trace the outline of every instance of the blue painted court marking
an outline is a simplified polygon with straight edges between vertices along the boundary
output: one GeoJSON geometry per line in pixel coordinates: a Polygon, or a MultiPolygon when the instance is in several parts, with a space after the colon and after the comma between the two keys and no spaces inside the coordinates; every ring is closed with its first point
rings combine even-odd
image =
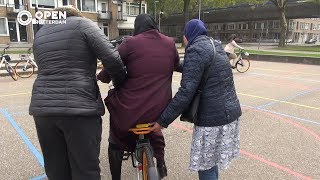
{"type": "Polygon", "coordinates": [[[301,121],[315,124],[320,125],[320,122],[318,122],[307,119],[297,117],[285,114],[276,112],[274,111],[267,110],[262,108],[255,107],[247,105],[241,104],[241,106],[250,108],[254,109],[259,110],[270,113],[282,116],[292,119],[298,120],[301,121]]]}
{"type": "MultiPolygon", "coordinates": [[[[285,99],[280,99],[280,101],[289,101],[296,98],[297,97],[309,94],[320,90],[320,88],[315,88],[317,89],[314,89],[302,91],[297,94],[290,96],[283,98],[285,99]]],[[[256,108],[264,108],[271,105],[278,103],[280,102],[278,101],[272,101],[272,102],[262,105],[261,105],[256,108]]]]}
{"type": "Polygon", "coordinates": [[[43,174],[43,175],[31,178],[30,180],[41,180],[47,177],[46,174],[43,174]]]}
{"type": "Polygon", "coordinates": [[[44,160],[41,154],[35,147],[24,133],[23,130],[22,130],[11,116],[7,110],[0,108],[0,110],[7,119],[18,133],[23,140],[25,144],[26,144],[28,148],[36,158],[41,166],[44,167],[44,160]]]}

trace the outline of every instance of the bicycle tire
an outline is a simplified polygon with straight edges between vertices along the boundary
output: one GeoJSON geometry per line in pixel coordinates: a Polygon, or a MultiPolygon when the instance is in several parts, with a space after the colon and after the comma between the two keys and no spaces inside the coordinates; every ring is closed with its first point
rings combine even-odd
{"type": "Polygon", "coordinates": [[[17,75],[18,76],[22,78],[27,78],[31,77],[34,73],[34,66],[29,62],[23,61],[16,63],[14,70],[15,68],[15,72],[17,75]]]}
{"type": "Polygon", "coordinates": [[[244,72],[248,71],[248,70],[250,67],[250,63],[249,59],[243,58],[241,59],[239,59],[236,63],[236,68],[239,73],[244,73],[244,72]]]}
{"type": "Polygon", "coordinates": [[[153,154],[152,149],[149,148],[151,147],[144,147],[142,153],[142,170],[143,180],[159,180],[161,179],[159,175],[158,171],[153,160],[153,154]]]}
{"type": "Polygon", "coordinates": [[[142,174],[143,180],[148,180],[148,159],[147,154],[146,152],[148,151],[143,150],[142,155],[142,174]]]}
{"type": "Polygon", "coordinates": [[[16,74],[14,69],[12,68],[13,67],[7,64],[5,64],[5,67],[7,71],[11,77],[14,81],[17,81],[18,78],[16,74]]]}

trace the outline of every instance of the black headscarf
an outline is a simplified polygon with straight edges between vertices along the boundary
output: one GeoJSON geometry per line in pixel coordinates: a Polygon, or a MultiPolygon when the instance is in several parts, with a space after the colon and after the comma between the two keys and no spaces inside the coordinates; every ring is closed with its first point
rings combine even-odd
{"type": "Polygon", "coordinates": [[[157,24],[153,18],[153,17],[147,14],[141,14],[137,16],[134,23],[134,32],[133,34],[134,36],[146,31],[154,29],[158,30],[157,24]]]}

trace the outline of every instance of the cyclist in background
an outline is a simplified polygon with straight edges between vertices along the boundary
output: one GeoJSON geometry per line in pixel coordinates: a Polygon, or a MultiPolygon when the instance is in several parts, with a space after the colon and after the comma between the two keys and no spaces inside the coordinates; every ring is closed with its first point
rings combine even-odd
{"type": "Polygon", "coordinates": [[[235,53],[235,48],[243,49],[245,48],[243,48],[236,43],[235,40],[237,38],[235,34],[232,34],[228,39],[228,43],[225,47],[224,49],[227,54],[227,56],[230,58],[228,59],[233,61],[232,62],[231,67],[234,68],[235,68],[235,64],[237,59],[237,55],[235,53]]]}
{"type": "MultiPolygon", "coordinates": [[[[154,20],[150,15],[145,14],[141,14],[136,17],[134,25],[134,36],[126,39],[118,48],[121,57],[127,69],[127,78],[124,84],[118,89],[110,90],[105,102],[110,114],[110,132],[108,153],[109,157],[110,169],[113,180],[117,180],[121,179],[121,171],[122,159],[124,151],[133,152],[138,136],[127,130],[134,127],[137,124],[141,124],[155,122],[172,98],[172,90],[171,86],[173,71],[178,70],[179,66],[179,58],[175,43],[172,39],[160,33],[154,20]]],[[[164,151],[165,143],[163,135],[161,131],[157,132],[153,132],[147,135],[154,150],[154,155],[157,160],[157,167],[159,171],[159,175],[163,178],[167,175],[167,171],[164,159],[164,151]]],[[[110,80],[103,69],[97,76],[98,80],[108,83],[110,80]]]]}

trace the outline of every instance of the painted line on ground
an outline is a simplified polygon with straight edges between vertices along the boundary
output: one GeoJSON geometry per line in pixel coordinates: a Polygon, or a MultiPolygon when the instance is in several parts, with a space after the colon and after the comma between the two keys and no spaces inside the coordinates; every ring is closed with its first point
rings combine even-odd
{"type": "Polygon", "coordinates": [[[313,73],[309,73],[299,72],[291,71],[277,70],[273,69],[261,68],[255,68],[257,67],[253,68],[253,69],[262,70],[268,71],[279,72],[289,73],[300,74],[313,75],[320,76],[320,74],[313,73]]]}
{"type": "Polygon", "coordinates": [[[2,97],[6,97],[15,96],[24,95],[31,94],[31,92],[23,92],[25,93],[20,93],[8,94],[0,95],[0,99],[2,97]]]}
{"type": "MultiPolygon", "coordinates": [[[[261,83],[261,84],[272,85],[280,86],[291,87],[297,89],[308,90],[313,88],[314,87],[307,86],[301,83],[294,82],[286,80],[282,80],[274,78],[270,79],[271,78],[261,78],[261,75],[259,78],[259,76],[248,73],[247,76],[248,77],[252,79],[261,83]]],[[[238,79],[240,78],[236,78],[234,79],[238,79]]]]}
{"type": "MultiPolygon", "coordinates": [[[[289,96],[281,100],[282,101],[289,101],[294,99],[300,96],[306,95],[320,90],[320,88],[315,88],[317,89],[306,90],[308,91],[303,91],[291,96],[289,96]]],[[[263,105],[258,106],[258,108],[264,108],[268,106],[273,105],[279,102],[275,101],[274,101],[263,105]]]]}
{"type": "Polygon", "coordinates": [[[31,178],[30,180],[41,180],[46,178],[47,177],[46,174],[43,174],[43,175],[31,178]]]}
{"type": "Polygon", "coordinates": [[[320,81],[316,80],[301,78],[284,77],[275,75],[272,75],[260,73],[251,73],[251,74],[259,76],[274,77],[276,78],[289,79],[295,80],[306,81],[318,83],[320,83],[320,81]]]}
{"type": "Polygon", "coordinates": [[[286,167],[280,165],[274,162],[270,161],[258,156],[252,154],[243,150],[240,150],[240,153],[247,156],[257,160],[264,163],[268,165],[276,168],[286,172],[297,177],[307,180],[310,180],[311,178],[300,173],[298,173],[286,167]]]}
{"type": "Polygon", "coordinates": [[[286,117],[291,119],[295,119],[301,121],[315,124],[320,125],[320,122],[310,120],[306,119],[293,116],[282,113],[277,112],[268,110],[266,109],[259,108],[247,105],[245,105],[241,104],[241,106],[250,108],[259,110],[270,113],[286,117]]]}
{"type": "Polygon", "coordinates": [[[257,98],[261,99],[274,101],[286,104],[294,105],[297,106],[311,109],[320,110],[320,108],[319,107],[315,107],[301,104],[297,103],[294,103],[286,101],[279,100],[271,98],[264,97],[255,95],[248,94],[242,93],[238,93],[236,94],[241,95],[249,97],[257,98]]]}
{"type": "Polygon", "coordinates": [[[43,168],[44,166],[44,160],[42,155],[41,154],[31,142],[20,127],[18,125],[15,121],[11,116],[7,110],[1,109],[0,108],[0,112],[2,112],[2,113],[11,124],[20,136],[24,142],[27,146],[28,148],[36,158],[39,163],[43,168]]]}
{"type": "MultiPolygon", "coordinates": [[[[254,155],[245,151],[241,149],[240,152],[242,154],[246,156],[259,161],[263,163],[276,168],[280,170],[288,173],[294,176],[308,180],[311,179],[311,178],[300,173],[294,171],[286,167],[280,165],[276,163],[265,159],[256,155],[254,155]]],[[[185,126],[175,122],[173,122],[172,125],[174,127],[177,129],[180,129],[188,132],[191,133],[193,132],[193,130],[185,126]]]]}
{"type": "MultiPolygon", "coordinates": [[[[309,135],[313,136],[316,140],[320,141],[320,136],[311,130],[289,119],[287,119],[283,117],[279,114],[274,113],[267,110],[254,107],[241,104],[242,108],[246,108],[250,110],[261,112],[269,116],[271,116],[277,118],[298,128],[303,130],[309,134],[309,135]]],[[[320,122],[313,122],[319,124],[320,124],[320,122]]]]}

